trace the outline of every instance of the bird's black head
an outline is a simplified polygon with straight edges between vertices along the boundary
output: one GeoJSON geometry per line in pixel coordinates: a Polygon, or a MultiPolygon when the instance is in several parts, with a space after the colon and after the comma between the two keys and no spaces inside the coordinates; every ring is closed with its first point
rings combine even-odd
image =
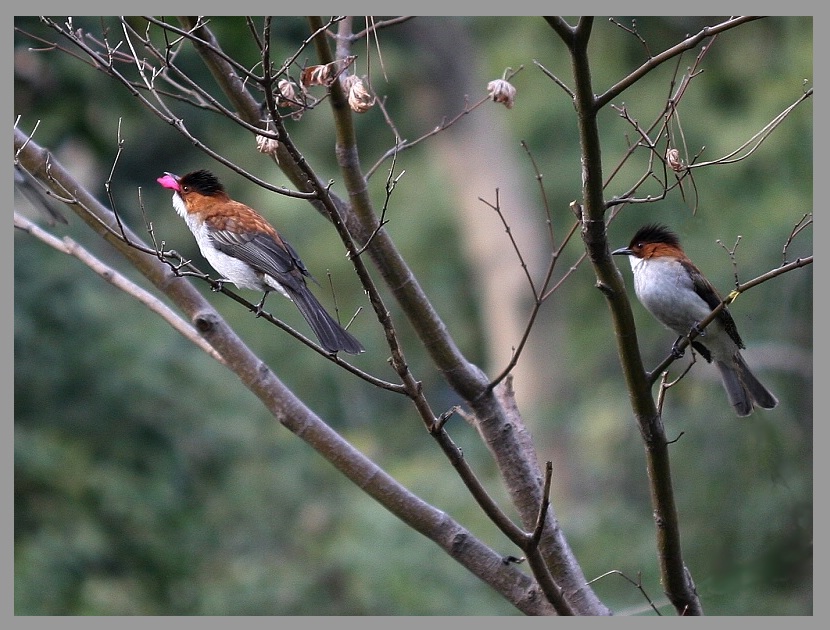
{"type": "Polygon", "coordinates": [[[680,246],[679,237],[665,225],[653,223],[645,225],[638,230],[633,237],[630,243],[629,248],[633,250],[641,248],[643,245],[651,243],[662,243],[676,247],[680,246]]]}
{"type": "Polygon", "coordinates": [[[216,176],[209,171],[203,169],[186,174],[180,178],[179,184],[184,192],[192,191],[207,196],[211,196],[224,193],[224,188],[216,176]]]}

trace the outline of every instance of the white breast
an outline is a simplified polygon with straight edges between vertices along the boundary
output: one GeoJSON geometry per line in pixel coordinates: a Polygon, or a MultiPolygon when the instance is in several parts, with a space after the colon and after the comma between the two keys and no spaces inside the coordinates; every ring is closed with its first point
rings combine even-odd
{"type": "Polygon", "coordinates": [[[706,302],[695,293],[692,281],[688,273],[678,261],[667,258],[640,259],[630,256],[635,283],[635,291],[639,300],[659,321],[679,335],[686,335],[693,325],[705,318],[711,310],[706,302]]]}

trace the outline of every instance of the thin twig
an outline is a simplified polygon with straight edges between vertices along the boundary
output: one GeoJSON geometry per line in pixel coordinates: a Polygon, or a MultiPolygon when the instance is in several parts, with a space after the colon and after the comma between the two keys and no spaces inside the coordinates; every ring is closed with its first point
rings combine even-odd
{"type": "Polygon", "coordinates": [[[222,365],[226,365],[226,361],[190,324],[186,322],[160,300],[96,257],[71,238],[58,239],[15,211],[14,216],[14,227],[30,234],[56,251],[73,256],[112,285],[136,299],[167,322],[171,327],[222,365]]]}
{"type": "Polygon", "coordinates": [[[812,217],[812,213],[805,213],[793,228],[784,245],[782,252],[782,265],[786,263],[788,250],[794,238],[802,231],[812,224],[813,220],[812,217]]]}
{"type": "Polygon", "coordinates": [[[642,577],[640,573],[637,574],[637,581],[630,578],[622,571],[615,569],[607,572],[587,582],[588,585],[592,584],[611,575],[618,575],[637,588],[645,598],[649,605],[656,614],[662,616],[652,600],[646,592],[642,584],[642,577]]]}

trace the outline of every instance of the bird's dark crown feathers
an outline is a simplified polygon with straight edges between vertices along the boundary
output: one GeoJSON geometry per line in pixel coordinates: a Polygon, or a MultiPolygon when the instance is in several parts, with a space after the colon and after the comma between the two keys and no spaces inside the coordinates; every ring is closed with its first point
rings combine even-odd
{"type": "Polygon", "coordinates": [[[645,225],[636,232],[630,243],[630,247],[640,246],[650,243],[664,243],[671,246],[680,247],[679,237],[665,225],[655,223],[645,225]]]}
{"type": "Polygon", "coordinates": [[[186,186],[201,194],[209,196],[225,192],[223,185],[219,182],[218,178],[208,170],[203,169],[195,171],[183,176],[180,181],[180,186],[186,186]]]}

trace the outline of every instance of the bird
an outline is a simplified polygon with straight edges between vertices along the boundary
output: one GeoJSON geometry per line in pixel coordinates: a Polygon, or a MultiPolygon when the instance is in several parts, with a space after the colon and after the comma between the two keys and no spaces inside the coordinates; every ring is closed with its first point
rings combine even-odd
{"type": "MultiPolygon", "coordinates": [[[[723,300],[711,283],[683,251],[678,235],[663,224],[646,224],[636,232],[627,247],[616,249],[611,255],[628,255],[634,277],[635,293],[642,304],[662,325],[679,335],[673,348],[675,352],[679,341],[690,334],[723,300]]],[[[690,343],[708,363],[714,362],[718,369],[727,397],[737,416],[746,418],[757,407],[768,409],[775,408],[779,401],[753,374],[740,352],[745,346],[739,334],[734,320],[727,308],[723,308],[712,322],[690,343]]]]}
{"type": "Polygon", "coordinates": [[[308,287],[306,277],[314,280],[295,250],[266,219],[250,207],[230,198],[217,177],[209,171],[202,169],[180,176],[167,172],[156,181],[165,188],[173,190],[172,202],[175,210],[184,220],[194,236],[203,256],[221,276],[219,283],[231,282],[239,288],[262,291],[264,295],[256,308],[257,315],[261,313],[266,297],[274,290],[292,300],[317,337],[322,348],[331,355],[341,351],[351,354],[361,354],[364,350],[362,344],[327,312],[308,287]]]}

